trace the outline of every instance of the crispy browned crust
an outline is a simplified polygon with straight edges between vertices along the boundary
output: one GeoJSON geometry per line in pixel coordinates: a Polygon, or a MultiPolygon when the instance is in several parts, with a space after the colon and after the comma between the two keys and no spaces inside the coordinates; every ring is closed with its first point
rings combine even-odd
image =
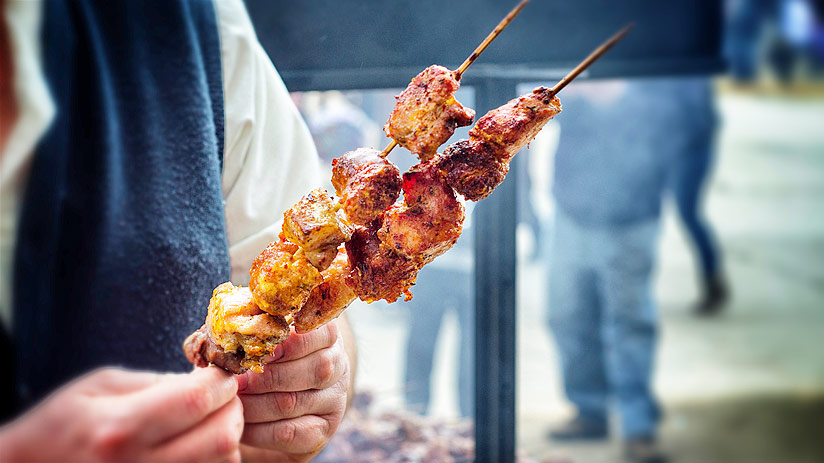
{"type": "Polygon", "coordinates": [[[454,191],[445,181],[442,174],[433,162],[417,164],[404,174],[404,200],[388,210],[384,216],[383,225],[378,232],[379,239],[396,252],[417,262],[422,266],[445,252],[454,245],[461,233],[464,216],[463,206],[457,201],[454,191]]]}
{"type": "Polygon", "coordinates": [[[347,218],[350,222],[358,225],[365,226],[381,215],[399,197],[402,181],[399,169],[388,160],[380,156],[380,152],[374,149],[360,148],[354,151],[348,152],[333,161],[332,183],[341,198],[340,202],[347,218]]]}
{"type": "Polygon", "coordinates": [[[443,153],[438,155],[434,162],[445,176],[447,184],[468,200],[477,201],[486,197],[503,181],[509,169],[509,162],[500,162],[496,155],[495,148],[483,141],[462,140],[449,146],[443,153]]]}
{"type": "Polygon", "coordinates": [[[294,205],[284,213],[283,232],[284,237],[302,248],[307,259],[319,270],[325,269],[337,253],[337,247],[351,237],[351,228],[338,213],[338,207],[324,188],[318,188],[303,197],[294,205]]]}
{"type": "Polygon", "coordinates": [[[346,282],[350,269],[348,257],[345,246],[340,246],[336,257],[330,266],[322,272],[323,282],[313,289],[307,302],[295,316],[294,325],[297,333],[303,333],[311,331],[325,324],[340,315],[343,311],[357,296],[346,282]]]}
{"type": "Polygon", "coordinates": [[[390,303],[395,301],[403,294],[407,300],[412,297],[408,290],[414,284],[419,268],[415,261],[396,253],[377,238],[377,228],[380,224],[376,223],[366,227],[358,227],[353,234],[351,239],[345,244],[351,269],[346,281],[362,301],[371,302],[382,299],[390,303]]]}
{"type": "Polygon", "coordinates": [[[320,273],[306,258],[302,253],[298,253],[298,246],[282,239],[271,243],[264,250],[254,261],[250,273],[251,277],[249,287],[257,305],[264,311],[273,315],[285,317],[291,315],[304,305],[312,289],[322,281],[320,273]]]}
{"type": "Polygon", "coordinates": [[[205,323],[202,327],[187,337],[183,344],[183,349],[187,359],[193,364],[198,367],[206,367],[213,364],[235,374],[241,374],[248,370],[240,364],[244,357],[243,353],[227,353],[210,339],[205,323]]]}
{"type": "Polygon", "coordinates": [[[384,128],[384,132],[402,146],[419,156],[420,161],[427,161],[435,155],[438,148],[450,138],[456,128],[471,124],[475,114],[473,110],[465,107],[455,100],[454,95],[460,84],[454,72],[441,66],[434,65],[427,68],[413,78],[408,87],[397,97],[397,102],[384,128]]]}
{"type": "Polygon", "coordinates": [[[533,139],[545,124],[561,111],[561,105],[558,96],[548,97],[549,88],[539,87],[528,94],[522,95],[495,109],[490,111],[478,120],[476,124],[470,131],[470,139],[480,141],[484,141],[496,147],[496,155],[499,161],[508,162],[516,153],[533,139]]]}

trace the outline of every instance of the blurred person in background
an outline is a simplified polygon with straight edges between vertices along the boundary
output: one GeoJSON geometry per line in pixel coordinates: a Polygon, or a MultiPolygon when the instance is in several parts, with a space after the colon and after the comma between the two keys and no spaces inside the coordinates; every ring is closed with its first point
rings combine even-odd
{"type": "MultiPolygon", "coordinates": [[[[438,338],[443,327],[446,316],[450,312],[456,315],[459,334],[457,384],[458,411],[462,417],[473,417],[473,393],[474,309],[472,274],[472,232],[468,219],[461,237],[453,248],[420,270],[413,292],[414,298],[404,304],[408,308],[410,322],[406,345],[406,360],[404,372],[404,396],[407,407],[424,415],[431,406],[432,373],[438,338]]],[[[471,217],[471,210],[467,209],[467,218],[471,217]]]]}
{"type": "Polygon", "coordinates": [[[681,133],[674,139],[681,141],[671,145],[673,161],[669,185],[678,215],[697,253],[699,268],[699,284],[701,295],[693,310],[697,315],[712,315],[721,310],[729,298],[727,281],[722,268],[720,251],[709,225],[702,213],[703,192],[713,165],[718,118],[714,105],[712,83],[709,77],[691,77],[677,79],[678,85],[671,86],[671,92],[661,97],[680,105],[680,111],[684,116],[680,128],[681,133]]]}
{"type": "Polygon", "coordinates": [[[662,197],[670,174],[673,146],[685,143],[681,126],[690,116],[671,96],[680,85],[677,79],[646,79],[642,80],[580,83],[566,92],[554,167],[555,216],[549,263],[549,324],[557,344],[565,394],[577,411],[577,416],[550,431],[550,437],[557,440],[604,439],[609,436],[609,402],[615,401],[626,458],[630,461],[651,463],[666,461],[655,440],[661,412],[651,389],[658,325],[657,310],[650,290],[658,236],[662,197]]]}
{"type": "Polygon", "coordinates": [[[171,1],[155,4],[85,0],[41,2],[1,0],[0,16],[0,225],[0,308],[2,356],[9,361],[1,385],[2,420],[17,417],[0,428],[0,461],[241,461],[272,460],[307,461],[322,448],[341,421],[349,395],[354,353],[344,318],[306,335],[295,335],[282,344],[263,374],[232,375],[215,367],[193,370],[180,349],[185,336],[202,324],[212,288],[226,280],[245,285],[252,260],[279,231],[282,212],[319,182],[316,152],[309,134],[269,58],[260,45],[241,1],[205,2],[171,1]],[[89,372],[105,365],[173,373],[165,374],[111,368],[89,372]]]}
{"type": "Polygon", "coordinates": [[[726,56],[730,66],[730,73],[735,82],[742,84],[754,83],[757,77],[763,49],[766,61],[781,84],[790,84],[794,79],[799,62],[808,61],[815,71],[821,58],[816,46],[816,38],[821,22],[822,1],[800,0],[727,0],[726,56]]]}

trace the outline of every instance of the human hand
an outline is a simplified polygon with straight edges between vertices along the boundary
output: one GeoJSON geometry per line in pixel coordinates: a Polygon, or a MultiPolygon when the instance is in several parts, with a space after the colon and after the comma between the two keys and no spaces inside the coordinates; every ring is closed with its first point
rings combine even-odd
{"type": "Polygon", "coordinates": [[[216,367],[200,368],[190,374],[159,374],[107,368],[95,371],[61,388],[28,413],[0,429],[0,461],[81,461],[85,462],[122,461],[170,462],[193,461],[240,461],[239,442],[243,427],[242,405],[236,395],[237,381],[232,375],[216,367]]]}
{"type": "Polygon", "coordinates": [[[266,364],[264,372],[260,374],[248,372],[238,377],[239,395],[243,404],[246,423],[242,439],[242,449],[244,460],[303,462],[310,460],[323,448],[336,430],[345,412],[352,368],[338,323],[333,321],[314,331],[304,334],[293,334],[276,349],[270,363],[266,364]]]}

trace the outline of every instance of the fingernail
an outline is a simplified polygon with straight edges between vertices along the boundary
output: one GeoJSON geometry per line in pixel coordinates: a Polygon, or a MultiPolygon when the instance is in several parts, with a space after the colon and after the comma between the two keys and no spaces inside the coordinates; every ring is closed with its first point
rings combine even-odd
{"type": "Polygon", "coordinates": [[[245,390],[248,385],[248,379],[247,374],[243,373],[245,374],[237,375],[235,377],[237,381],[238,388],[238,392],[245,390]]]}

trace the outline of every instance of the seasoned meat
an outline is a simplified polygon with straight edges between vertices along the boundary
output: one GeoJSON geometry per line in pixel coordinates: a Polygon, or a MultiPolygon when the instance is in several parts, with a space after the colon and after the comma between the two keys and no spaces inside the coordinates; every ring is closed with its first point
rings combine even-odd
{"type": "Polygon", "coordinates": [[[351,236],[351,228],[338,213],[339,208],[324,188],[318,188],[306,195],[284,213],[283,232],[284,237],[303,249],[308,260],[319,269],[323,269],[329,264],[336,253],[337,247],[351,236]]]}
{"type": "Polygon", "coordinates": [[[246,356],[241,352],[230,353],[225,351],[210,338],[207,326],[204,324],[201,328],[189,335],[184,342],[183,349],[187,359],[193,364],[198,367],[206,367],[213,364],[235,374],[242,374],[248,369],[240,364],[246,356]]]}
{"type": "Polygon", "coordinates": [[[379,239],[396,252],[418,262],[422,265],[429,262],[446,251],[454,245],[461,233],[464,216],[463,206],[457,201],[453,189],[446,184],[442,174],[433,162],[417,164],[404,174],[404,200],[388,210],[384,216],[383,225],[378,232],[379,239]]]}
{"type": "Polygon", "coordinates": [[[336,190],[347,219],[354,224],[365,226],[378,217],[399,197],[402,181],[399,169],[388,160],[380,156],[380,152],[374,149],[360,148],[354,151],[348,152],[333,161],[332,183],[336,190]]]}
{"type": "Polygon", "coordinates": [[[199,362],[213,363],[235,373],[238,367],[258,372],[263,372],[263,358],[273,352],[277,344],[288,338],[290,331],[289,325],[284,318],[263,312],[254,302],[250,289],[243,287],[236,287],[227,281],[213,290],[204,327],[209,340],[193,338],[184,350],[199,362]]]}
{"type": "Polygon", "coordinates": [[[498,161],[494,147],[482,141],[462,140],[449,146],[443,153],[438,155],[434,162],[445,176],[447,184],[468,200],[477,201],[486,197],[503,181],[509,169],[509,163],[498,161]]]}
{"type": "Polygon", "coordinates": [[[294,313],[302,307],[308,298],[310,291],[322,281],[320,273],[299,250],[298,246],[282,239],[271,243],[264,250],[254,261],[250,273],[251,277],[249,287],[256,303],[261,309],[273,315],[285,317],[294,313]]]}
{"type": "Polygon", "coordinates": [[[340,246],[335,259],[327,269],[321,272],[324,281],[313,289],[307,302],[295,316],[294,324],[297,332],[302,333],[312,331],[340,315],[343,311],[357,296],[346,282],[350,269],[348,257],[345,246],[340,246]]]}
{"type": "Polygon", "coordinates": [[[508,162],[516,153],[533,139],[545,124],[561,111],[561,105],[558,96],[548,97],[549,88],[539,87],[528,93],[512,100],[502,106],[490,111],[479,119],[470,132],[470,139],[477,141],[485,141],[495,147],[496,156],[500,162],[508,162]]]}
{"type": "Polygon", "coordinates": [[[382,299],[390,303],[396,301],[403,293],[407,300],[412,297],[408,290],[414,284],[419,267],[413,260],[396,253],[378,239],[377,232],[378,222],[366,227],[358,227],[353,234],[351,240],[345,244],[351,269],[346,281],[362,301],[371,302],[382,299]]]}
{"type": "Polygon", "coordinates": [[[418,156],[421,161],[427,161],[435,155],[439,146],[446,142],[458,127],[466,126],[472,123],[474,116],[474,111],[461,105],[453,96],[460,85],[455,73],[441,66],[432,65],[413,78],[408,87],[397,97],[397,102],[384,128],[384,132],[391,138],[418,156]]]}

